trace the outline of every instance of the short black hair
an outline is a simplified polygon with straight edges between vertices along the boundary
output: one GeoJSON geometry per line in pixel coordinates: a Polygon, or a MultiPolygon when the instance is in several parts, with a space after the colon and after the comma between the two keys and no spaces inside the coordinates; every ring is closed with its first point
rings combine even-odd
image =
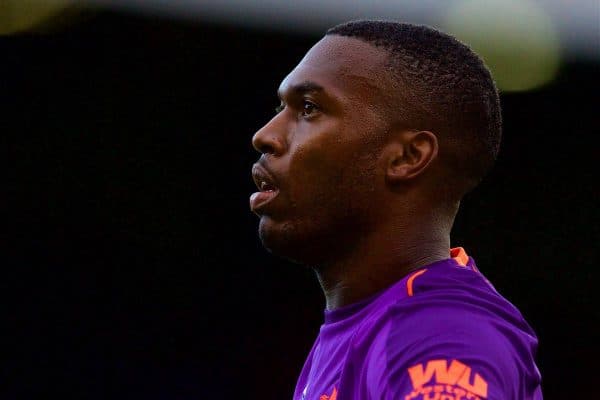
{"type": "Polygon", "coordinates": [[[337,35],[359,39],[389,52],[388,66],[393,79],[400,84],[399,96],[401,103],[394,110],[394,117],[408,128],[431,131],[438,135],[440,141],[439,158],[449,167],[455,185],[460,183],[459,196],[476,186],[496,160],[500,145],[502,130],[501,107],[497,88],[488,69],[482,60],[470,48],[451,36],[430,27],[392,21],[359,20],[340,24],[328,30],[326,35],[337,35]]]}

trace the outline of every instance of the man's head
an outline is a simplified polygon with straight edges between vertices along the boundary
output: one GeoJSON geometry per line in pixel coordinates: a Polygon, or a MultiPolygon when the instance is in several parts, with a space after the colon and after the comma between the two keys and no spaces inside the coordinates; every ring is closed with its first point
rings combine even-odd
{"type": "Polygon", "coordinates": [[[390,223],[403,225],[418,224],[420,217],[442,210],[452,210],[464,194],[479,182],[496,157],[500,141],[501,123],[498,95],[488,70],[472,51],[451,37],[426,27],[382,21],[356,21],[334,27],[306,55],[280,85],[281,108],[277,115],[254,135],[253,145],[262,155],[252,173],[262,191],[251,199],[251,207],[261,218],[259,232],[264,245],[275,253],[304,263],[324,264],[341,257],[362,238],[390,223]]]}

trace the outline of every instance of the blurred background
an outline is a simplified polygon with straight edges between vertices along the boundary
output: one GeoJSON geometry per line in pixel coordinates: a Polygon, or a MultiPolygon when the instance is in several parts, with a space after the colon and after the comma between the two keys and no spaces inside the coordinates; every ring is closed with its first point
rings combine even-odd
{"type": "Polygon", "coordinates": [[[248,211],[248,196],[253,190],[249,167],[258,158],[250,143],[251,135],[272,117],[279,83],[330,25],[356,18],[384,18],[431,25],[456,35],[483,56],[501,88],[505,128],[499,163],[483,184],[465,199],[454,230],[453,245],[465,247],[501,293],[519,307],[540,338],[538,360],[547,399],[593,398],[598,356],[598,308],[594,303],[598,258],[597,164],[599,127],[598,106],[600,51],[598,2],[580,0],[318,1],[168,0],[76,1],[3,0],[0,4],[0,94],[2,138],[7,141],[8,177],[4,187],[2,273],[3,330],[0,399],[290,399],[298,373],[322,322],[323,297],[311,271],[272,257],[263,250],[256,235],[257,218],[248,211]]]}

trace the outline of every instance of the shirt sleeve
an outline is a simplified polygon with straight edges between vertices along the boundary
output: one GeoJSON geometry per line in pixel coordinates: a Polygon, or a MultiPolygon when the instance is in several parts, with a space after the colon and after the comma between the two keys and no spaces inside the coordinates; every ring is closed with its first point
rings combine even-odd
{"type": "Polygon", "coordinates": [[[519,353],[520,345],[514,343],[497,327],[451,314],[442,314],[423,321],[408,330],[405,322],[398,326],[389,325],[378,355],[379,374],[371,376],[374,389],[370,394],[372,399],[417,400],[425,399],[448,400],[542,400],[538,371],[527,371],[527,366],[519,353]]]}
{"type": "Polygon", "coordinates": [[[510,386],[501,372],[502,367],[491,353],[466,341],[470,333],[457,331],[434,337],[428,337],[414,344],[410,350],[411,354],[402,356],[388,353],[387,365],[388,377],[383,398],[408,400],[417,399],[468,399],[505,400],[513,397],[509,396],[510,386]]]}

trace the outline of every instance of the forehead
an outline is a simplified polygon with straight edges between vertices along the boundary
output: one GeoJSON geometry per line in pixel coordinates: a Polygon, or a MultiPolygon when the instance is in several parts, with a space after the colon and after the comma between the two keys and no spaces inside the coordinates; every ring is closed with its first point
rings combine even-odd
{"type": "Polygon", "coordinates": [[[307,82],[315,83],[331,95],[337,97],[350,98],[359,97],[364,101],[369,101],[382,94],[390,87],[390,79],[386,69],[387,52],[370,44],[358,39],[334,35],[328,35],[314,45],[295,68],[282,82],[279,89],[280,94],[284,94],[291,88],[307,82]]]}

